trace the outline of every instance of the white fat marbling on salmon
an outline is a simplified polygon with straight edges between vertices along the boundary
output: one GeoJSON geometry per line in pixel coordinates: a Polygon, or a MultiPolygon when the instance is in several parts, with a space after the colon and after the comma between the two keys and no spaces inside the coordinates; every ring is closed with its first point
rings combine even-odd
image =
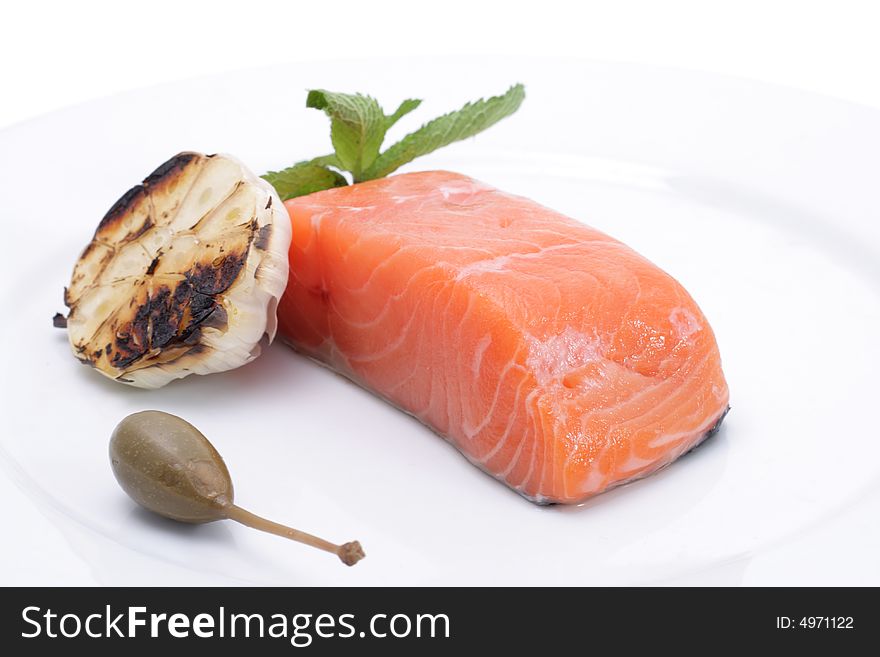
{"type": "Polygon", "coordinates": [[[461,281],[473,275],[491,272],[503,272],[511,257],[510,255],[501,256],[477,261],[471,264],[461,268],[456,276],[456,281],[461,281]]]}
{"type": "Polygon", "coordinates": [[[320,212],[316,212],[311,215],[310,220],[311,225],[314,232],[317,233],[320,231],[322,220],[326,217],[331,214],[331,210],[327,210],[320,212]]]}
{"type": "MultiPolygon", "coordinates": [[[[480,274],[501,272],[509,270],[515,262],[523,260],[531,260],[539,258],[546,254],[566,250],[579,245],[576,244],[562,244],[549,247],[540,247],[535,245],[533,250],[519,253],[512,253],[475,261],[465,266],[460,268],[456,276],[456,281],[461,281],[469,277],[480,274]]],[[[498,241],[505,242],[502,238],[498,241]]]]}
{"type": "Polygon", "coordinates": [[[448,184],[439,186],[438,189],[444,200],[455,203],[466,203],[479,193],[490,190],[486,186],[473,181],[463,181],[455,184],[448,184]]]}
{"type": "Polygon", "coordinates": [[[635,472],[653,464],[655,459],[644,459],[631,454],[619,467],[622,473],[627,474],[635,472]]]}
{"type": "Polygon", "coordinates": [[[538,385],[545,386],[553,382],[561,383],[566,375],[602,358],[600,342],[596,336],[584,333],[568,325],[561,333],[542,340],[532,338],[526,363],[534,375],[538,385]]]}
{"type": "Polygon", "coordinates": [[[478,343],[476,347],[473,359],[472,370],[475,378],[479,376],[482,363],[483,357],[487,348],[491,345],[492,337],[490,333],[487,333],[478,343]]]}
{"type": "Polygon", "coordinates": [[[673,310],[669,316],[670,322],[677,332],[680,339],[687,339],[695,333],[702,329],[701,324],[692,312],[686,308],[678,307],[673,310]]]}

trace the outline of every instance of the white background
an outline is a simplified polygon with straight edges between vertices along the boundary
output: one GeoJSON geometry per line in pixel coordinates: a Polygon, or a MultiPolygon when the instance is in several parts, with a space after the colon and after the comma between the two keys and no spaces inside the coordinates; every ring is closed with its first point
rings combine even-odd
{"type": "MultiPolygon", "coordinates": [[[[68,105],[146,85],[271,63],[392,55],[483,54],[563,55],[697,69],[784,84],[880,107],[880,10],[875,2],[764,2],[633,1],[601,2],[446,0],[441,2],[383,1],[284,2],[267,0],[151,0],[147,2],[21,2],[4,8],[0,31],[0,128],[68,105]]],[[[859,572],[847,563],[864,563],[878,552],[876,518],[843,517],[804,534],[800,542],[763,561],[763,571],[751,575],[760,582],[798,584],[803,572],[790,567],[789,551],[799,551],[799,564],[812,554],[824,570],[810,575],[810,583],[859,583],[859,572]]],[[[47,519],[28,519],[29,532],[4,542],[2,584],[73,584],[91,581],[82,564],[58,561],[52,544],[64,539],[47,519]],[[18,572],[13,565],[22,555],[45,555],[45,570],[18,572]]],[[[17,525],[16,516],[33,507],[7,478],[0,477],[8,527],[17,525]]],[[[713,583],[708,574],[693,583],[713,583]]]]}
{"type": "Polygon", "coordinates": [[[781,83],[880,107],[880,7],[871,0],[739,0],[735,2],[688,0],[594,2],[589,0],[445,0],[430,3],[413,0],[335,0],[328,2],[265,0],[183,0],[46,2],[22,1],[5,4],[0,29],[0,127],[74,103],[164,81],[272,63],[375,56],[459,54],[513,54],[574,56],[706,70],[781,83]]]}

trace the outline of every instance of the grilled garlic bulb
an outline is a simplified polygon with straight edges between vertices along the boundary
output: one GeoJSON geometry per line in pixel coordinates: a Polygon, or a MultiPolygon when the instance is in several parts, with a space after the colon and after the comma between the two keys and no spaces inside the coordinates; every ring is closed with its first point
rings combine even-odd
{"type": "Polygon", "coordinates": [[[236,368],[259,355],[262,336],[274,339],[276,305],[286,286],[291,229],[288,215],[274,188],[230,156],[186,152],[176,155],[125,194],[110,208],[77,262],[66,294],[68,336],[75,356],[109,378],[143,388],[155,388],[190,374],[206,374],[236,368]]]}

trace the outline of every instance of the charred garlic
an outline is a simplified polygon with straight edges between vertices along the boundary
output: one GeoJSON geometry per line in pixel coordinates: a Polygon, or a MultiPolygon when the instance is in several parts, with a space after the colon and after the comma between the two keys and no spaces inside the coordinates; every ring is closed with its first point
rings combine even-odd
{"type": "Polygon", "coordinates": [[[291,233],[289,217],[275,189],[231,156],[183,152],[163,164],[138,185],[126,192],[105,215],[76,265],[64,300],[69,309],[66,326],[74,356],[109,378],[139,387],[154,388],[190,374],[206,374],[234,369],[259,355],[262,336],[274,339],[276,305],[286,286],[291,233]]]}

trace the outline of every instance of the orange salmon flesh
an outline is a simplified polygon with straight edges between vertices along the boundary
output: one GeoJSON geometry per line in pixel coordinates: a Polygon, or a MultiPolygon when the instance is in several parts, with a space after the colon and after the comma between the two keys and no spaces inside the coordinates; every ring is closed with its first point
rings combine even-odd
{"type": "Polygon", "coordinates": [[[287,342],[416,417],[448,440],[473,463],[528,498],[538,503],[575,503],[660,469],[701,442],[719,423],[728,408],[728,392],[713,331],[695,302],[677,281],[618,240],[527,199],[513,196],[456,173],[436,171],[405,174],[316,193],[285,202],[293,223],[290,281],[279,306],[279,330],[287,342]]]}

